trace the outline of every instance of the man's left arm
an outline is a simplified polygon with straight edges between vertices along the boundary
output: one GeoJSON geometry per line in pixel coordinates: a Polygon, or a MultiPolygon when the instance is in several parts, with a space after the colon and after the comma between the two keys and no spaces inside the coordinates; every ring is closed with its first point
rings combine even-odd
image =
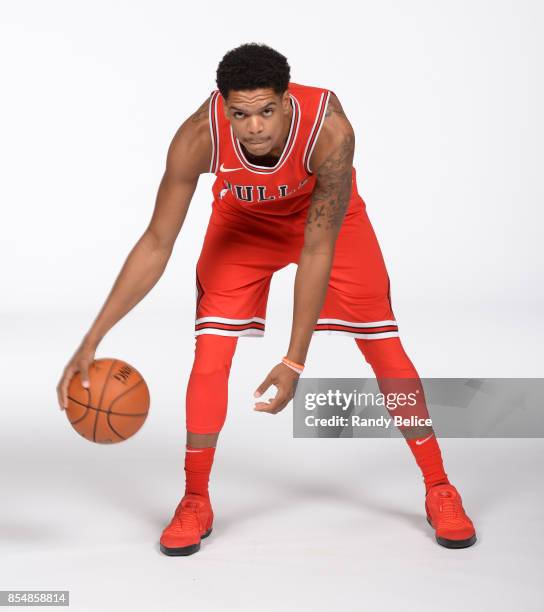
{"type": "MultiPolygon", "coordinates": [[[[335,244],[350,198],[352,187],[352,170],[355,138],[353,130],[336,96],[331,93],[323,124],[310,161],[310,166],[316,176],[316,181],[308,213],[304,237],[304,244],[300,255],[294,288],[294,304],[292,328],[287,358],[302,365],[305,361],[312,335],[326,296],[334,255],[335,244]]],[[[256,404],[256,410],[275,413],[283,409],[294,395],[294,384],[299,374],[281,362],[274,367],[253,395],[258,398],[272,383],[279,389],[276,397],[268,403],[261,402],[256,404]]]]}

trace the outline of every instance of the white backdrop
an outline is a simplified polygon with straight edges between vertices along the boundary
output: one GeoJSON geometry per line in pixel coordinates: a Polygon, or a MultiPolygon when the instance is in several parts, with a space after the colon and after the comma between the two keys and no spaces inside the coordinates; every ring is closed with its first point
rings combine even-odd
{"type": "MultiPolygon", "coordinates": [[[[428,2],[360,3],[336,3],[334,11],[321,2],[280,3],[266,9],[250,3],[194,5],[171,2],[19,2],[3,9],[0,46],[4,58],[0,156],[3,179],[0,185],[4,224],[2,239],[2,311],[31,314],[84,312],[75,328],[72,346],[89,327],[128,253],[149,221],[169,142],[180,124],[213,90],[217,63],[228,49],[248,41],[266,42],[289,57],[293,81],[329,87],[337,92],[356,131],[356,164],[359,188],[380,241],[391,279],[393,304],[404,340],[416,341],[422,328],[433,328],[433,338],[455,325],[461,313],[474,312],[459,339],[465,345],[479,340],[492,318],[505,349],[510,341],[519,352],[520,325],[531,320],[528,343],[536,332],[531,316],[542,307],[541,259],[542,187],[538,171],[542,164],[543,107],[542,44],[537,37],[543,14],[538,2],[428,2]],[[422,317],[413,323],[411,310],[422,317]]],[[[199,185],[167,271],[151,295],[138,308],[141,313],[171,308],[184,313],[183,330],[190,334],[194,292],[194,267],[210,210],[212,175],[204,175],[199,185]]],[[[278,273],[270,310],[284,309],[282,333],[288,334],[293,270],[278,273]]],[[[510,366],[528,368],[499,374],[537,375],[531,361],[506,356],[510,366]]]]}
{"type": "MultiPolygon", "coordinates": [[[[543,117],[542,43],[538,38],[542,10],[538,2],[423,2],[337,3],[333,12],[326,3],[282,2],[266,8],[242,1],[227,9],[225,3],[198,4],[135,2],[18,2],[3,10],[0,47],[4,61],[1,124],[4,288],[2,309],[16,311],[85,309],[101,301],[121,263],[149,220],[169,141],[179,125],[215,87],[215,69],[225,51],[244,42],[265,42],[288,56],[294,81],[333,88],[355,128],[357,177],[394,281],[393,288],[397,299],[433,297],[464,302],[483,301],[492,309],[505,302],[531,306],[542,301],[540,228],[543,187],[538,172],[542,165],[543,117]]],[[[157,306],[180,302],[210,209],[211,174],[202,178],[176,251],[174,265],[153,300],[157,306]]]]}
{"type": "MultiPolygon", "coordinates": [[[[108,492],[97,491],[91,504],[111,525],[110,545],[125,526],[128,497],[118,497],[118,517],[99,504],[115,490],[119,465],[148,467],[127,493],[134,517],[163,473],[151,524],[132,526],[126,542],[145,532],[144,548],[153,545],[178,496],[182,472],[185,387],[193,357],[194,269],[211,209],[211,174],[202,177],[166,272],[153,291],[106,336],[96,355],[124,358],[143,372],[152,392],[152,411],[142,432],[117,448],[97,448],[75,436],[56,407],[55,386],[64,366],[98,312],[125,259],[149,221],[168,146],[178,126],[215,88],[215,70],[224,52],[244,42],[265,42],[288,57],[294,82],[334,89],[355,129],[358,186],[382,248],[392,283],[392,301],[404,345],[422,376],[541,376],[543,285],[542,281],[543,43],[543,4],[536,1],[335,1],[185,3],[164,1],[34,1],[1,2],[0,51],[3,59],[0,125],[2,298],[0,302],[2,458],[21,471],[6,471],[3,484],[16,492],[0,523],[0,534],[11,546],[10,566],[37,569],[26,582],[10,571],[8,588],[63,588],[77,583],[89,602],[93,596],[91,580],[58,581],[51,561],[48,585],[38,583],[43,564],[19,556],[22,542],[29,551],[40,533],[30,509],[47,499],[48,483],[61,492],[51,513],[58,521],[42,542],[73,555],[73,524],[59,511],[69,505],[65,490],[78,484],[61,476],[75,464],[89,480],[98,472],[112,474],[108,492]],[[24,522],[13,531],[13,516],[24,522]]],[[[381,462],[393,441],[369,441],[364,448],[334,440],[325,450],[290,438],[290,407],[276,417],[251,413],[251,393],[288,347],[295,267],[291,266],[275,275],[269,300],[266,338],[241,338],[233,366],[228,421],[220,441],[214,475],[225,515],[233,492],[225,483],[235,477],[238,496],[250,451],[257,465],[278,465],[277,478],[289,473],[296,456],[313,464],[299,475],[306,483],[340,453],[352,467],[365,452],[367,465],[381,462]]],[[[372,375],[351,339],[321,337],[313,339],[305,376],[352,376],[372,375]]],[[[472,467],[481,459],[481,441],[444,440],[443,451],[482,517],[489,506],[480,477],[471,480],[472,467]]],[[[419,477],[406,450],[397,445],[399,459],[392,482],[404,487],[406,470],[418,525],[422,509],[419,477]]],[[[486,446],[517,475],[511,443],[496,441],[486,446]]],[[[543,595],[528,554],[528,602],[543,595]]],[[[396,530],[390,552],[403,540],[405,524],[400,520],[382,528],[396,530]]],[[[236,538],[266,534],[270,526],[255,524],[236,534],[236,538]]],[[[97,534],[81,544],[81,564],[95,567],[86,555],[97,534]]],[[[415,583],[406,572],[402,593],[416,597],[415,583]]],[[[504,545],[505,524],[497,519],[495,546],[504,545]]],[[[530,488],[534,457],[527,466],[520,466],[530,488]]],[[[505,521],[520,510],[512,498],[513,510],[502,504],[505,521]]],[[[384,509],[397,496],[394,490],[384,489],[384,509]]],[[[535,457],[542,459],[541,440],[531,442],[535,457]]],[[[532,499],[520,504],[530,514],[536,506],[532,499]]],[[[80,517],[82,504],[73,498],[72,511],[80,517]]],[[[357,556],[370,531],[366,522],[357,556]]],[[[496,593],[498,604],[510,602],[505,594],[496,593]]],[[[478,548],[469,553],[478,570],[478,548]]],[[[488,547],[485,564],[498,552],[488,547]]],[[[509,592],[518,606],[520,592],[509,592]]],[[[215,555],[223,554],[218,536],[215,555]]],[[[440,560],[444,551],[428,551],[440,560]]],[[[317,564],[321,551],[309,555],[317,564]]],[[[339,538],[328,532],[333,547],[339,538]]],[[[351,488],[348,475],[339,480],[351,488]]]]}

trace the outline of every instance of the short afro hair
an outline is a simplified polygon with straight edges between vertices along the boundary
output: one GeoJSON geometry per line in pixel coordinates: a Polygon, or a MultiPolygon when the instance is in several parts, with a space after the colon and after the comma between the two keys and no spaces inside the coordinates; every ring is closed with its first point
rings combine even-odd
{"type": "Polygon", "coordinates": [[[247,43],[229,51],[225,54],[218,66],[216,76],[216,83],[224,99],[226,100],[230,91],[249,90],[264,88],[272,88],[276,94],[282,94],[287,90],[290,79],[290,67],[285,56],[265,44],[253,43],[247,43]]]}

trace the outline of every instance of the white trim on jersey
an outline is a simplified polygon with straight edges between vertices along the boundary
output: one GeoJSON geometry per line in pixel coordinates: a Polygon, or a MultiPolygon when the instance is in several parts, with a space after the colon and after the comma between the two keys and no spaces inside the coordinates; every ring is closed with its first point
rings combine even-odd
{"type": "Polygon", "coordinates": [[[310,141],[311,141],[315,131],[317,122],[319,117],[325,95],[325,93],[321,93],[320,99],[312,128],[311,129],[306,143],[302,159],[303,159],[304,168],[307,172],[308,170],[306,165],[307,153],[310,141]]]}
{"type": "Polygon", "coordinates": [[[315,121],[306,145],[306,148],[304,153],[303,160],[305,160],[305,169],[311,174],[313,174],[310,167],[310,159],[318,139],[324,120],[326,113],[327,106],[330,98],[331,91],[327,91],[326,98],[324,104],[322,117],[316,132],[314,140],[310,150],[306,157],[306,153],[309,144],[312,139],[315,129],[318,118],[320,114],[323,103],[324,93],[322,94],[315,121]]]}
{"type": "Polygon", "coordinates": [[[215,174],[217,171],[219,159],[219,137],[217,115],[217,98],[219,94],[218,90],[214,90],[211,95],[211,98],[209,106],[209,123],[212,145],[212,152],[209,172],[215,174]],[[212,119],[212,111],[215,122],[215,133],[214,131],[212,119]]]}
{"type": "Polygon", "coordinates": [[[333,324],[344,325],[354,327],[367,328],[387,326],[391,326],[392,325],[397,326],[396,320],[385,320],[381,321],[360,323],[347,321],[338,319],[322,318],[323,319],[318,319],[316,324],[333,324]]]}
{"type": "Polygon", "coordinates": [[[216,317],[208,316],[196,319],[195,324],[196,325],[207,322],[212,322],[232,324],[239,324],[237,325],[245,324],[253,322],[257,322],[265,324],[265,319],[259,317],[255,317],[244,319],[234,319],[222,317],[216,317]]]}
{"type": "Polygon", "coordinates": [[[214,328],[204,328],[200,330],[196,330],[194,335],[197,336],[203,334],[209,334],[225,336],[240,336],[257,337],[264,336],[264,330],[253,329],[235,330],[229,330],[214,328]]]}
{"type": "Polygon", "coordinates": [[[321,329],[323,330],[314,330],[313,334],[322,334],[344,336],[355,338],[373,340],[377,340],[386,338],[399,337],[399,331],[393,331],[369,334],[339,330],[321,329]]]}
{"type": "Polygon", "coordinates": [[[290,100],[293,106],[293,113],[289,133],[286,142],[286,146],[283,151],[281,156],[275,166],[261,166],[253,164],[246,160],[240,145],[240,141],[235,137],[231,124],[230,127],[231,141],[236,155],[244,167],[252,173],[268,175],[273,174],[281,168],[289,157],[295,146],[301,120],[301,114],[300,105],[297,99],[293,94],[289,93],[290,100]],[[263,169],[263,172],[254,169],[256,168],[263,169]],[[294,135],[291,139],[291,137],[294,129],[294,135]]]}

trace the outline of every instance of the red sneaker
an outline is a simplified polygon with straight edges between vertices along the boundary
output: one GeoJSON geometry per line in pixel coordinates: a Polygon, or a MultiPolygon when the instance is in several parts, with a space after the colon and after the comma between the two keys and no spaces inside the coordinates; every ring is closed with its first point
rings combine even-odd
{"type": "Polygon", "coordinates": [[[176,509],[173,517],[168,526],[163,530],[160,540],[160,549],[164,554],[172,556],[181,556],[193,554],[200,549],[201,538],[205,538],[211,534],[214,515],[209,499],[197,494],[185,494],[176,509]]]}
{"type": "Polygon", "coordinates": [[[464,511],[461,496],[452,484],[440,484],[431,487],[426,496],[425,505],[428,523],[434,528],[437,542],[443,546],[450,548],[462,548],[472,546],[476,541],[476,535],[473,523],[464,511]]]}

